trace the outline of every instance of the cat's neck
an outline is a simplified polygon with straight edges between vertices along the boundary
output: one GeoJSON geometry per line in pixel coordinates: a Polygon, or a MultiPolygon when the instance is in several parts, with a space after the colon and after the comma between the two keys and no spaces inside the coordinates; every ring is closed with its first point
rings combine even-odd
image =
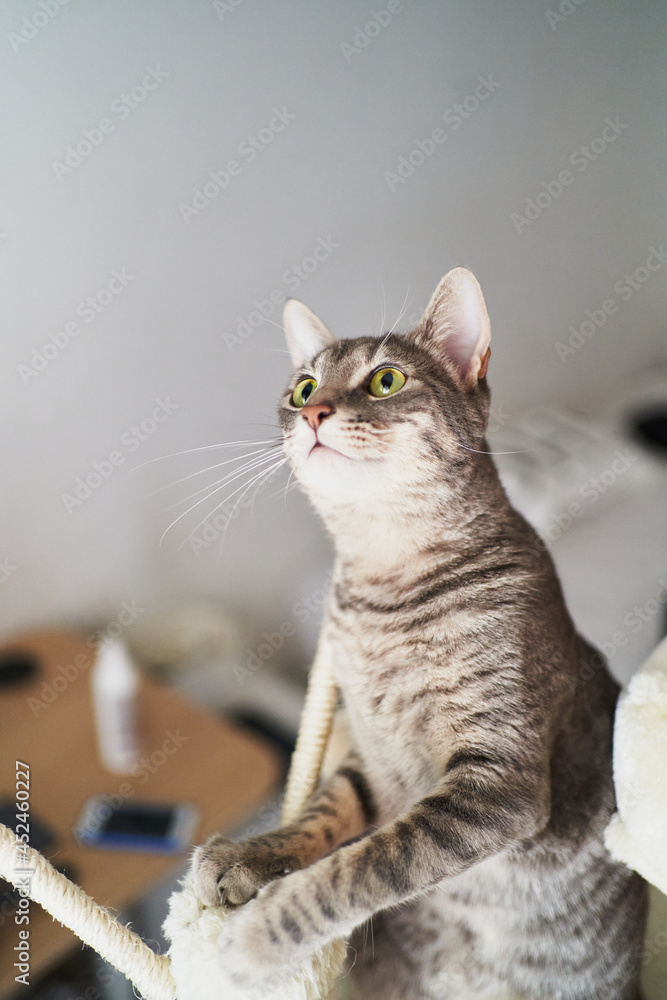
{"type": "Polygon", "coordinates": [[[506,496],[495,469],[489,462],[470,476],[467,489],[435,489],[429,495],[407,496],[398,503],[357,505],[321,511],[335,544],[338,565],[348,578],[352,577],[360,581],[393,578],[400,580],[410,576],[418,568],[422,571],[430,565],[457,561],[478,549],[490,545],[507,534],[507,526],[517,518],[506,496]]]}

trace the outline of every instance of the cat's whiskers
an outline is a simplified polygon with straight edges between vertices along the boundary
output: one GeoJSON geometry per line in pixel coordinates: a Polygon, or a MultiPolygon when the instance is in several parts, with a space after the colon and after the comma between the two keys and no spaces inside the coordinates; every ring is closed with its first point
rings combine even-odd
{"type": "MultiPolygon", "coordinates": [[[[179,550],[185,545],[201,526],[207,522],[231,497],[236,495],[241,490],[251,485],[262,477],[269,474],[273,468],[279,466],[280,462],[266,469],[262,469],[258,474],[254,475],[248,484],[243,484],[222,500],[190,531],[180,546],[179,550]]],[[[218,487],[200,502],[207,499],[215,493],[222,487],[218,487]]],[[[225,527],[225,531],[232,519],[231,512],[225,527]]],[[[196,504],[175,520],[178,520],[197,505],[196,504]]],[[[176,522],[172,522],[167,531],[173,526],[176,522]]],[[[237,505],[234,508],[235,511],[237,505]]]]}
{"type": "MultiPolygon", "coordinates": [[[[268,480],[277,471],[288,461],[285,455],[282,459],[267,469],[263,470],[250,481],[245,487],[239,487],[239,490],[243,490],[231,509],[221,536],[219,548],[219,554],[221,553],[229,526],[234,518],[235,513],[250,488],[256,483],[251,502],[251,509],[254,508],[254,503],[257,495],[263,484],[264,479],[268,480]]],[[[219,507],[227,501],[223,501],[205,520],[211,517],[219,507]]]]}
{"type": "Polygon", "coordinates": [[[376,354],[380,352],[386,343],[389,337],[393,334],[396,327],[409,307],[408,301],[410,293],[410,288],[408,283],[405,297],[399,315],[392,326],[387,332],[383,338],[376,351],[376,354]]]}
{"type": "MultiPolygon", "coordinates": [[[[261,480],[257,485],[253,493],[251,504],[251,516],[254,517],[254,507],[256,499],[261,488],[263,484],[261,480]]],[[[285,457],[283,448],[281,443],[280,450],[283,456],[285,457]]],[[[288,479],[288,484],[292,474],[290,471],[290,476],[288,479]]],[[[224,533],[226,533],[227,525],[223,534],[224,539],[224,533]]]]}
{"type": "Polygon", "coordinates": [[[385,328],[386,314],[386,293],[385,289],[384,282],[381,281],[382,291],[382,313],[379,332],[378,336],[382,336],[382,332],[385,328]]]}
{"type": "Polygon", "coordinates": [[[283,324],[267,318],[265,317],[263,322],[267,322],[275,326],[279,329],[285,334],[285,330],[283,324]]]}
{"type": "Polygon", "coordinates": [[[131,471],[135,471],[149,464],[175,457],[200,451],[222,448],[240,447],[248,445],[252,446],[267,445],[274,443],[276,438],[262,440],[244,440],[233,442],[226,442],[196,447],[157,457],[146,461],[134,467],[131,471]]]}
{"type": "Polygon", "coordinates": [[[464,445],[460,442],[456,440],[455,444],[459,447],[469,452],[479,454],[497,456],[502,455],[525,454],[529,452],[529,449],[525,449],[510,451],[484,451],[470,448],[464,445]]]}
{"type": "MultiPolygon", "coordinates": [[[[234,506],[230,514],[223,534],[223,538],[229,524],[233,518],[233,513],[249,488],[256,482],[263,477],[268,476],[273,470],[278,468],[286,462],[288,458],[284,457],[277,462],[253,476],[247,484],[243,484],[226,497],[196,525],[186,537],[179,547],[179,551],[205,522],[209,520],[216,512],[234,496],[236,496],[242,489],[244,492],[234,506]]],[[[178,518],[177,521],[192,509],[192,507],[178,518]]],[[[222,487],[219,487],[208,496],[211,496],[222,487]]],[[[173,522],[168,530],[177,522],[173,522]]]]}
{"type": "Polygon", "coordinates": [[[243,466],[230,472],[226,475],[194,492],[188,496],[168,505],[167,509],[170,509],[188,501],[214,487],[220,487],[239,478],[246,473],[254,470],[269,461],[273,460],[281,449],[272,449],[271,452],[259,458],[247,463],[243,466]]]}
{"type": "Polygon", "coordinates": [[[349,968],[342,974],[340,978],[343,979],[347,978],[356,964],[358,955],[358,950],[352,945],[348,942],[346,942],[346,948],[348,953],[353,953],[353,957],[350,964],[349,968]]]}
{"type": "Polygon", "coordinates": [[[389,333],[393,333],[396,327],[406,312],[409,307],[410,286],[408,285],[402,308],[396,320],[390,329],[389,333]]]}
{"type": "Polygon", "coordinates": [[[291,469],[288,483],[272,493],[268,495],[267,499],[270,500],[277,496],[284,495],[286,501],[287,492],[295,489],[299,485],[297,480],[292,481],[292,477],[294,473],[291,469]]]}
{"type": "Polygon", "coordinates": [[[214,470],[228,464],[250,459],[253,456],[264,454],[275,449],[275,444],[271,449],[261,448],[243,455],[234,457],[206,468],[198,470],[177,480],[159,487],[147,495],[152,496],[197,476],[214,470]]]}
{"type": "MultiPolygon", "coordinates": [[[[160,545],[164,539],[166,535],[174,526],[174,525],[190,512],[190,511],[203,502],[204,502],[216,493],[231,481],[240,476],[245,474],[249,470],[245,469],[230,478],[229,476],[223,479],[222,483],[216,484],[214,489],[210,489],[210,486],[206,488],[211,490],[210,492],[195,503],[189,507],[174,519],[163,533],[160,539],[160,545]]],[[[275,456],[265,456],[262,464],[264,464],[268,461],[275,456]]],[[[209,514],[197,527],[204,523],[204,521],[213,515],[209,514]]],[[[234,496],[237,491],[234,491],[230,496],[234,496]]],[[[226,502],[224,499],[219,506],[220,506],[226,502]]],[[[194,531],[190,533],[194,535],[194,531]]],[[[194,530],[197,531],[196,527],[194,530]]],[[[216,510],[218,509],[216,506],[216,510]]]]}
{"type": "Polygon", "coordinates": [[[296,486],[297,485],[296,480],[292,484],[292,478],[294,475],[294,471],[293,467],[290,471],[286,485],[284,489],[283,500],[284,498],[284,506],[286,507],[287,494],[288,494],[291,485],[296,486]]]}

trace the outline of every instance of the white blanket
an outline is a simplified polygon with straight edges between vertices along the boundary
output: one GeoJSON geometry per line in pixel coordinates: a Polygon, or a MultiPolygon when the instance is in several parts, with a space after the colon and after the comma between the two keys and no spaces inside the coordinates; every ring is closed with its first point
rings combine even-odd
{"type": "Polygon", "coordinates": [[[665,1000],[667,996],[667,900],[663,894],[667,894],[667,638],[654,651],[641,669],[634,675],[619,701],[616,716],[614,738],[614,775],[618,810],[606,830],[605,842],[612,855],[638,872],[657,889],[652,892],[651,912],[643,957],[643,984],[647,1000],[665,1000]]]}

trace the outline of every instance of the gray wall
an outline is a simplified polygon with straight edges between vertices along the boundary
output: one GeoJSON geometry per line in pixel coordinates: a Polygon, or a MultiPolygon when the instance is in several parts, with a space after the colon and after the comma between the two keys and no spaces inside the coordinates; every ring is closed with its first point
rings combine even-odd
{"type": "Polygon", "coordinates": [[[589,410],[621,380],[657,362],[664,342],[665,271],[641,271],[634,290],[625,281],[665,239],[665,8],[661,3],[594,0],[538,0],[307,3],[303,0],[217,2],[6,2],[0,7],[3,179],[0,219],[4,364],[1,371],[2,477],[1,592],[3,628],[117,612],[125,600],[146,604],[165,594],[210,594],[273,629],[327,575],[328,543],[305,501],[294,492],[271,497],[287,477],[279,478],[230,525],[222,552],[217,541],[195,551],[185,538],[214,503],[200,505],[159,543],[161,533],[181,509],[167,506],[215,477],[209,473],[159,493],[153,491],[229,455],[205,451],[135,467],[157,457],[218,442],[267,437],[289,365],[271,292],[297,294],[343,336],[373,333],[421,310],[442,273],[460,262],[474,268],[485,290],[495,335],[491,374],[496,403],[513,413],[545,399],[589,410]],[[194,192],[234,160],[228,184],[192,214],[194,192]],[[557,350],[587,318],[587,309],[605,325],[560,358],[557,350]],[[63,501],[97,466],[111,473],[79,504],[63,501]],[[232,342],[240,320],[255,322],[256,299],[268,314],[244,341],[232,342]],[[162,422],[150,423],[158,399],[174,410],[162,422]],[[145,420],[142,442],[130,429],[145,420]],[[101,290],[95,313],[85,304],[101,290]],[[246,139],[260,135],[255,156],[246,139]]]}

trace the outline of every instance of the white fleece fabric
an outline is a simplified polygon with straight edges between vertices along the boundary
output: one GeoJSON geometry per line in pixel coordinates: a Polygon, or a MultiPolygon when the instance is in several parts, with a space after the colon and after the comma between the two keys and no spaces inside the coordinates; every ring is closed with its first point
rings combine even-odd
{"type": "Polygon", "coordinates": [[[169,956],[172,974],[177,986],[177,1000],[250,1000],[257,1000],[258,996],[271,1000],[327,1000],[336,996],[336,987],[347,952],[345,942],[337,941],[306,961],[287,982],[275,982],[275,989],[269,993],[254,991],[250,993],[226,986],[222,989],[220,983],[217,942],[226,918],[226,911],[220,907],[206,907],[199,900],[186,875],[179,891],[172,894],[169,903],[169,912],[162,929],[170,942],[169,956]]]}
{"type": "Polygon", "coordinates": [[[667,638],[656,648],[644,665],[633,677],[620,698],[616,714],[614,737],[614,776],[618,811],[608,827],[605,840],[612,855],[636,870],[663,892],[667,894],[667,638]]]}
{"type": "Polygon", "coordinates": [[[618,810],[607,827],[605,843],[612,856],[638,872],[652,885],[650,917],[642,963],[642,982],[647,1000],[664,1000],[667,996],[667,900],[663,894],[667,894],[667,637],[656,648],[643,666],[633,677],[620,698],[616,714],[614,736],[614,777],[618,810]]]}

